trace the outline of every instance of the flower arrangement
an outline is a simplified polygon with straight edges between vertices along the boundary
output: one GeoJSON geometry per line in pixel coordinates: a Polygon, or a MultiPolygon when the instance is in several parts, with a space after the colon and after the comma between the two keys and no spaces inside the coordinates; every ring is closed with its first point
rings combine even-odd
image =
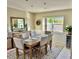
{"type": "Polygon", "coordinates": [[[15,29],[17,27],[17,23],[15,23],[14,25],[15,29]]]}
{"type": "Polygon", "coordinates": [[[73,33],[72,32],[72,26],[68,25],[65,27],[65,29],[68,33],[69,34],[73,33]]]}

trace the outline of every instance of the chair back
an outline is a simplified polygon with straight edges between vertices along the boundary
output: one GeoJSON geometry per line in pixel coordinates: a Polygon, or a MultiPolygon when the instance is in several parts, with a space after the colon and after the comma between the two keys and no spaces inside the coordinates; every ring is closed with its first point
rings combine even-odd
{"type": "Polygon", "coordinates": [[[39,34],[35,31],[31,31],[31,37],[34,38],[39,38],[40,34],[39,34]]]}
{"type": "Polygon", "coordinates": [[[20,49],[24,49],[24,44],[22,39],[14,37],[13,39],[15,44],[16,48],[20,49]]]}
{"type": "Polygon", "coordinates": [[[36,32],[35,31],[31,31],[31,36],[34,37],[36,36],[36,32]]]}
{"type": "Polygon", "coordinates": [[[29,37],[29,31],[25,32],[22,33],[22,38],[24,39],[28,39],[29,37]]]}
{"type": "Polygon", "coordinates": [[[49,35],[48,33],[48,40],[52,40],[52,36],[54,36],[50,33],[49,35]]]}
{"type": "Polygon", "coordinates": [[[56,44],[65,46],[66,44],[66,34],[65,33],[57,32],[53,34],[53,37],[54,41],[56,44]]]}
{"type": "Polygon", "coordinates": [[[42,36],[41,39],[40,45],[42,46],[46,44],[48,41],[48,35],[44,35],[46,36],[42,36]]]}
{"type": "Polygon", "coordinates": [[[12,37],[12,32],[8,32],[7,35],[7,37],[12,37]]]}

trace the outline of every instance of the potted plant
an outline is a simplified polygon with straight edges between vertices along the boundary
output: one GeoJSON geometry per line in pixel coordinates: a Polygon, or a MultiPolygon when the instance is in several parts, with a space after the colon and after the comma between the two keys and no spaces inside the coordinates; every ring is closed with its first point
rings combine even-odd
{"type": "Polygon", "coordinates": [[[14,23],[14,27],[16,28],[17,27],[17,23],[14,23]]]}
{"type": "Polygon", "coordinates": [[[27,31],[27,24],[25,24],[25,27],[27,31]]]}
{"type": "Polygon", "coordinates": [[[72,26],[68,25],[65,27],[65,29],[68,33],[68,35],[71,35],[72,33],[72,26]]]}

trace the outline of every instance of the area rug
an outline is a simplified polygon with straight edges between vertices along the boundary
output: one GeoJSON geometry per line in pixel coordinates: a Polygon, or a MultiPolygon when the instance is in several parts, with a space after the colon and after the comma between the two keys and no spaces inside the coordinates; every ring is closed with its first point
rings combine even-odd
{"type": "MultiPolygon", "coordinates": [[[[48,53],[41,58],[43,59],[56,59],[58,55],[59,55],[63,48],[61,47],[52,47],[51,51],[48,47],[48,53]]],[[[11,49],[7,51],[7,59],[16,59],[16,52],[15,48],[13,49],[11,49]]],[[[22,59],[22,55],[20,53],[19,59],[22,59]]],[[[26,59],[29,59],[27,55],[26,54],[26,59]]],[[[35,59],[34,57],[33,59],[35,59]]]]}

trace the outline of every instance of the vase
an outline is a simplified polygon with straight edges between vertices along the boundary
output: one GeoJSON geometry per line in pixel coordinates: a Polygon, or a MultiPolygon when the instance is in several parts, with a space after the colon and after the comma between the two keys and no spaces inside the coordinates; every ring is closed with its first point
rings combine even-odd
{"type": "Polygon", "coordinates": [[[68,35],[72,35],[72,32],[68,32],[68,35]]]}

